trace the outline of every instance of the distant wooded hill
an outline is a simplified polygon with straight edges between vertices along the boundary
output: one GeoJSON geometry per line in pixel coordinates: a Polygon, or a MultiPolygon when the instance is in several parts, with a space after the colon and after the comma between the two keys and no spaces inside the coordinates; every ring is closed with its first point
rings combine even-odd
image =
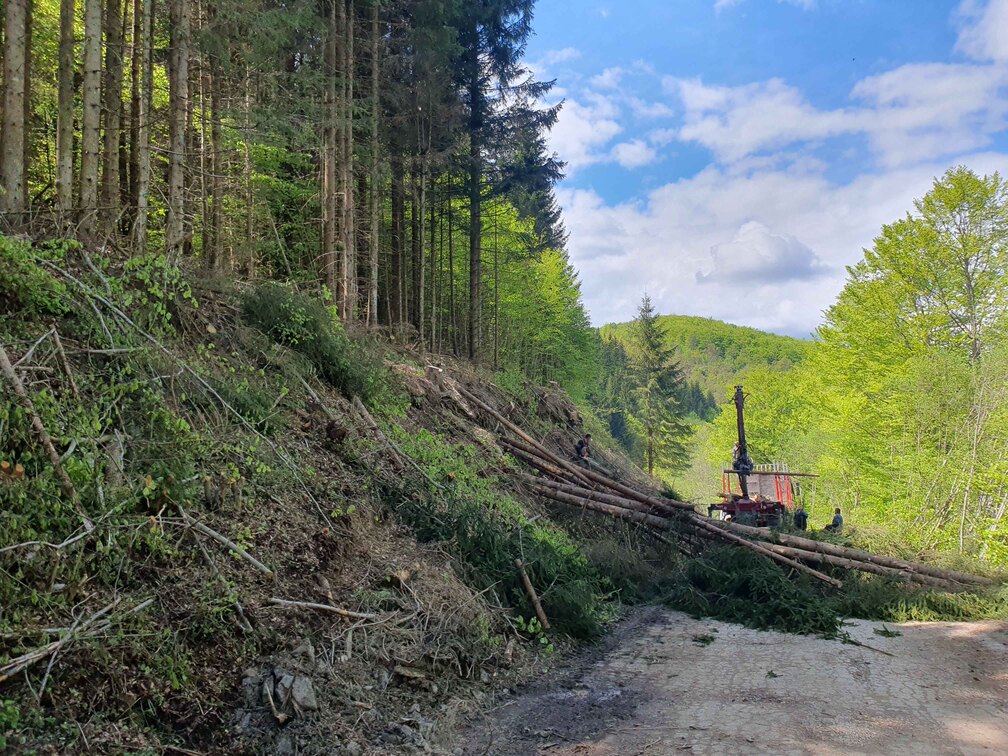
{"type": "MultiPolygon", "coordinates": [[[[768,366],[773,369],[784,371],[805,359],[813,342],[764,332],[753,328],[735,325],[714,319],[680,315],[666,315],[659,317],[668,343],[674,350],[688,382],[697,386],[717,404],[721,405],[728,400],[730,388],[739,375],[749,368],[768,366]]],[[[600,332],[603,339],[615,338],[632,349],[633,322],[602,325],[600,332]]]]}

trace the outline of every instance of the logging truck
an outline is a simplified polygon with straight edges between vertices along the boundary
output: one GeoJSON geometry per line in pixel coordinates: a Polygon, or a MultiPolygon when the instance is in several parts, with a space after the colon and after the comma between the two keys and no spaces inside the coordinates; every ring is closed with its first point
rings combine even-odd
{"type": "MultiPolygon", "coordinates": [[[[809,473],[792,472],[787,464],[776,462],[755,465],[748,452],[744,421],[744,407],[745,397],[742,386],[736,386],[734,398],[736,409],[738,439],[733,449],[732,462],[722,466],[721,491],[718,495],[720,500],[708,507],[708,514],[713,517],[717,511],[719,518],[757,527],[779,527],[794,508],[797,499],[803,495],[801,484],[797,479],[818,477],[809,473]]],[[[814,499],[814,482],[810,489],[814,499]]]]}

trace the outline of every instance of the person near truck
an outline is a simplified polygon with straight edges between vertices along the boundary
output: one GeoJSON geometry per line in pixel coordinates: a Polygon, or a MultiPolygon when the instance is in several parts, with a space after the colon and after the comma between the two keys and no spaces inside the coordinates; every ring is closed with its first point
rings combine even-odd
{"type": "Polygon", "coordinates": [[[803,531],[808,529],[807,528],[808,515],[804,508],[803,503],[799,502],[794,512],[793,519],[794,517],[794,524],[796,528],[803,531]]]}

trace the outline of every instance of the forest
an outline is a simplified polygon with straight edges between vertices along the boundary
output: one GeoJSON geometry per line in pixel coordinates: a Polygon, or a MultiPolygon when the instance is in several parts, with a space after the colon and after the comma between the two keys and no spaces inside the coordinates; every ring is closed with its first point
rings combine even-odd
{"type": "Polygon", "coordinates": [[[279,279],[326,295],[347,328],[389,328],[401,341],[510,369],[541,381],[560,380],[578,390],[591,369],[593,346],[574,271],[564,249],[566,235],[552,191],[563,165],[546,147],[545,136],[558,111],[538,104],[552,83],[535,81],[521,61],[531,28],[532,0],[471,3],[435,0],[342,0],[254,6],[229,0],[79,0],[12,0],[4,5],[1,218],[7,232],[41,238],[72,236],[115,258],[162,257],[170,264],[189,266],[212,278],[279,279]]]}

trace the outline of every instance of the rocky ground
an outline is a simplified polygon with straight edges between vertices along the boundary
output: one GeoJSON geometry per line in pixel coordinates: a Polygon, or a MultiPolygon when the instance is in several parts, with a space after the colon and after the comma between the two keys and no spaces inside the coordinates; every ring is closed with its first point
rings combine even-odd
{"type": "Polygon", "coordinates": [[[851,639],[863,645],[755,630],[710,620],[698,620],[674,611],[651,608],[632,614],[602,647],[584,655],[561,675],[496,706],[472,726],[459,743],[458,752],[469,754],[630,755],[686,752],[710,754],[761,753],[788,754],[964,754],[1008,752],[1008,622],[882,624],[858,620],[846,627],[851,639]]]}

